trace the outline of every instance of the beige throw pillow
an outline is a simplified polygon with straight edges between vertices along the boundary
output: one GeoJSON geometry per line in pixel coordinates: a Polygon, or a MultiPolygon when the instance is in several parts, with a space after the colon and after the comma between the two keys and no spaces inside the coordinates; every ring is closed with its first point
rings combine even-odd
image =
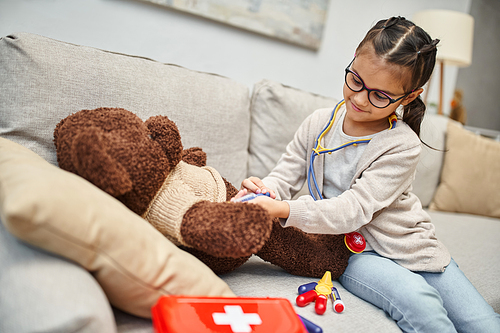
{"type": "Polygon", "coordinates": [[[441,181],[429,209],[474,214],[500,218],[500,142],[477,135],[463,128],[459,123],[449,122],[447,130],[446,149],[443,168],[441,176],[441,181]]]}
{"type": "Polygon", "coordinates": [[[53,166],[28,149],[9,140],[0,138],[0,218],[10,232],[26,242],[75,261],[93,274],[114,306],[127,312],[143,317],[151,317],[150,308],[162,294],[186,295],[234,296],[229,287],[206,266],[196,258],[176,247],[149,224],[118,201],[82,178],[53,166]]]}

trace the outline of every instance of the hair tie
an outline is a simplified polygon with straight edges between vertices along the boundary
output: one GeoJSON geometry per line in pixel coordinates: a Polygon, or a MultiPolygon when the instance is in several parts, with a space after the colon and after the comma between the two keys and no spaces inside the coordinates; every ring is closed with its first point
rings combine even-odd
{"type": "Polygon", "coordinates": [[[439,39],[434,39],[431,43],[432,47],[435,48],[436,48],[438,44],[440,41],[439,39]]]}
{"type": "Polygon", "coordinates": [[[427,53],[433,51],[437,49],[437,46],[440,41],[439,39],[435,39],[431,41],[431,43],[425,45],[417,52],[417,56],[422,53],[427,53]]]}
{"type": "Polygon", "coordinates": [[[388,19],[385,21],[383,26],[382,27],[384,30],[391,27],[396,24],[400,21],[405,20],[405,18],[400,16],[396,16],[398,17],[392,17],[388,19]]]}

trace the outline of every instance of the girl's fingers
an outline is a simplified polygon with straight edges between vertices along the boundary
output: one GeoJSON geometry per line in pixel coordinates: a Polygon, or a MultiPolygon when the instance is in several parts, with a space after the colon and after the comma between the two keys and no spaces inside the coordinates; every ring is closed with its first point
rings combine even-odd
{"type": "Polygon", "coordinates": [[[258,185],[263,185],[262,181],[259,178],[255,177],[251,177],[246,179],[242,182],[242,189],[246,189],[251,192],[256,193],[261,193],[260,186],[258,185]]]}
{"type": "Polygon", "coordinates": [[[241,190],[247,190],[242,196],[250,192],[258,194],[261,193],[270,193],[270,197],[273,199],[277,198],[276,197],[275,192],[271,190],[266,187],[260,178],[256,177],[249,177],[242,182],[241,186],[241,190]]]}
{"type": "Polygon", "coordinates": [[[232,199],[231,197],[231,201],[235,201],[234,200],[242,197],[247,194],[247,190],[245,189],[240,190],[232,199]]]}

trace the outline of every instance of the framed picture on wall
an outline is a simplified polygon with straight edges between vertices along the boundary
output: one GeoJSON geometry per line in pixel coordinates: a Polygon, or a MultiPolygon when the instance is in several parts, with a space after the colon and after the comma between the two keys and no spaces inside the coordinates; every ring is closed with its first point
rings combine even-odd
{"type": "Polygon", "coordinates": [[[324,28],[329,0],[140,0],[146,2],[150,2],[203,17],[276,38],[308,48],[315,50],[319,49],[324,28]]]}

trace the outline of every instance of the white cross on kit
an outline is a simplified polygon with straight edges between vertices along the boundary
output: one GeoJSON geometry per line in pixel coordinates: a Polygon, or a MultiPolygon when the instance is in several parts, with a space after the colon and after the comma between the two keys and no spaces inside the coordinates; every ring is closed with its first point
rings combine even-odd
{"type": "Polygon", "coordinates": [[[238,305],[225,305],[224,308],[224,313],[217,312],[212,314],[213,319],[216,325],[230,325],[231,329],[233,333],[246,333],[252,331],[251,325],[261,325],[262,321],[258,313],[244,313],[242,308],[238,305]]]}

